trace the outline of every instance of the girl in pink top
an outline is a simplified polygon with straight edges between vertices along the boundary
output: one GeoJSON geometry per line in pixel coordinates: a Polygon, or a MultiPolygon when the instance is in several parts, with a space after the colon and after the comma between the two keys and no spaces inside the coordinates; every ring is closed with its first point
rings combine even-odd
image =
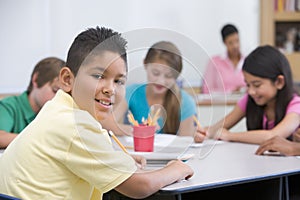
{"type": "Polygon", "coordinates": [[[247,87],[247,94],[239,101],[235,107],[226,117],[210,127],[203,128],[199,128],[194,141],[202,141],[204,136],[212,138],[230,141],[250,143],[259,144],[266,140],[276,136],[287,138],[293,134],[299,126],[300,118],[300,97],[294,93],[292,76],[290,66],[285,56],[276,49],[270,46],[262,46],[257,48],[246,58],[242,69],[247,87]],[[247,127],[248,131],[244,132],[234,133],[228,131],[244,117],[246,117],[247,127]]]}

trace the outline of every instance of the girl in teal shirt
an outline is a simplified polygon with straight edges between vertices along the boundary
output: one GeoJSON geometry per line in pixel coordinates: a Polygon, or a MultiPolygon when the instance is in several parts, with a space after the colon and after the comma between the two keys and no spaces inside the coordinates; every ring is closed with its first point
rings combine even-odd
{"type": "Polygon", "coordinates": [[[176,81],[182,70],[182,59],[181,54],[177,47],[173,44],[171,42],[161,41],[150,47],[144,60],[144,65],[147,76],[147,83],[143,84],[136,84],[128,86],[126,90],[126,103],[125,101],[115,108],[113,116],[108,120],[101,122],[105,127],[111,129],[117,134],[131,134],[132,130],[131,126],[122,124],[114,124],[115,120],[120,122],[125,116],[125,122],[127,117],[127,111],[130,110],[136,120],[140,123],[142,122],[142,118],[147,118],[151,106],[158,104],[162,106],[166,112],[166,116],[164,120],[165,124],[159,123],[160,128],[159,132],[171,134],[184,135],[188,135],[193,136],[196,130],[193,120],[193,115],[196,115],[196,104],[193,98],[188,94],[177,86],[176,81]]]}

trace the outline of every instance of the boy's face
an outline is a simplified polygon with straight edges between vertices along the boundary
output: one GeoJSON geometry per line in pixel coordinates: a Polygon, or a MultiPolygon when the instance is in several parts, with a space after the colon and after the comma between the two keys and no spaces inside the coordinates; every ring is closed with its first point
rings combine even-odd
{"type": "Polygon", "coordinates": [[[35,112],[39,112],[40,110],[47,101],[52,99],[53,98],[60,87],[58,76],[51,81],[47,82],[47,83],[40,87],[38,87],[36,82],[33,82],[33,87],[29,95],[32,103],[31,104],[32,108],[35,112]]]}
{"type": "Polygon", "coordinates": [[[71,94],[79,108],[87,111],[99,121],[105,119],[112,110],[113,105],[120,102],[120,101],[125,95],[125,85],[127,73],[126,70],[126,66],[124,61],[119,54],[111,52],[106,51],[101,54],[94,56],[87,62],[80,67],[74,81],[74,84],[72,89],[71,94]]]}

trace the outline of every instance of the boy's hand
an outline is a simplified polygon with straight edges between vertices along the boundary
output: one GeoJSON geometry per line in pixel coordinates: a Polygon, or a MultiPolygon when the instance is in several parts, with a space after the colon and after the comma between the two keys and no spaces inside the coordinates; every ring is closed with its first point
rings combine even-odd
{"type": "Polygon", "coordinates": [[[186,180],[193,176],[194,172],[191,167],[186,164],[180,160],[173,160],[167,163],[166,167],[171,166],[176,168],[179,170],[176,170],[178,175],[177,180],[178,181],[186,180]]]}
{"type": "Polygon", "coordinates": [[[140,169],[144,169],[146,165],[146,160],[143,156],[137,155],[131,155],[135,161],[138,168],[140,169]]]}

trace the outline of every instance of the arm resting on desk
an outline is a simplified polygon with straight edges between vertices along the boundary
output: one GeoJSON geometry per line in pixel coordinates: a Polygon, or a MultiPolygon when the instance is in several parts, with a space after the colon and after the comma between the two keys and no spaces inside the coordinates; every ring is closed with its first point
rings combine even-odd
{"type": "Polygon", "coordinates": [[[144,198],[156,192],[163,187],[170,184],[180,180],[187,179],[193,175],[193,170],[188,166],[181,161],[177,160],[175,161],[171,161],[167,166],[163,168],[158,170],[145,172],[141,171],[136,172],[129,178],[118,186],[116,188],[117,191],[129,197],[134,198],[144,198]]]}
{"type": "Polygon", "coordinates": [[[11,133],[5,132],[7,131],[0,130],[0,148],[6,148],[13,140],[17,135],[18,134],[11,133]]]}
{"type": "Polygon", "coordinates": [[[293,142],[288,140],[284,138],[279,136],[276,136],[272,138],[271,139],[264,142],[263,142],[257,150],[256,153],[258,155],[262,155],[267,151],[274,151],[279,152],[287,156],[291,156],[300,155],[300,143],[298,142],[293,142]]]}

